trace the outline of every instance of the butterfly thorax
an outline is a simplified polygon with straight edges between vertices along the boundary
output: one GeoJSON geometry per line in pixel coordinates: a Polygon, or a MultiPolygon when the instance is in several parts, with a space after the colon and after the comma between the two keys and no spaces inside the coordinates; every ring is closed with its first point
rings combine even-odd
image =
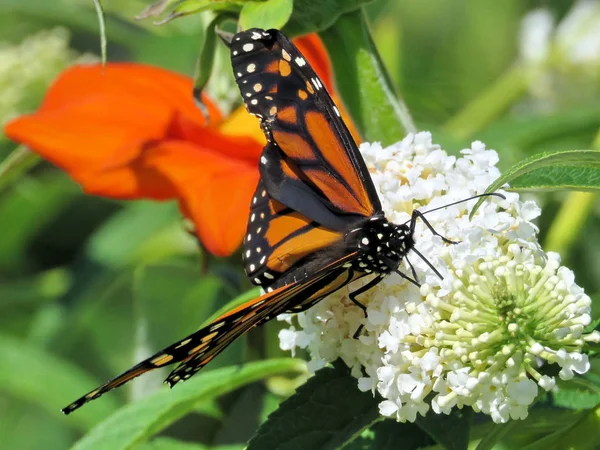
{"type": "Polygon", "coordinates": [[[359,257],[351,264],[354,270],[367,273],[388,273],[397,269],[403,258],[414,246],[413,238],[408,226],[393,224],[383,217],[373,217],[361,226],[348,232],[345,239],[346,244],[349,248],[358,250],[359,257]]]}

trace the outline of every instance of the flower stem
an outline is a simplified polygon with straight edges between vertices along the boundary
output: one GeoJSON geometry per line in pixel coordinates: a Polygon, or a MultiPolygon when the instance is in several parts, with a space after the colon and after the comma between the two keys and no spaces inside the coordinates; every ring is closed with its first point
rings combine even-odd
{"type": "Polygon", "coordinates": [[[31,168],[41,161],[41,159],[37,154],[30,152],[26,146],[20,145],[1,162],[0,163],[0,191],[9,186],[14,181],[19,178],[31,168]]]}
{"type": "Polygon", "coordinates": [[[520,64],[515,64],[491,85],[447,122],[444,127],[446,132],[458,139],[469,139],[477,132],[484,128],[503,113],[517,99],[524,93],[531,80],[526,70],[520,64]]]}

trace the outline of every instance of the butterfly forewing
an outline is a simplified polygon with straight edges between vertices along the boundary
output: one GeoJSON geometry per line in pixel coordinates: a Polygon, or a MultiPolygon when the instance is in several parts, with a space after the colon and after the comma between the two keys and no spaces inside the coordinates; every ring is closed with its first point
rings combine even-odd
{"type": "Polygon", "coordinates": [[[347,231],[348,224],[381,211],[380,203],[365,164],[351,135],[341,118],[339,111],[316,74],[291,41],[278,31],[253,29],[235,35],[231,45],[232,63],[237,82],[249,112],[259,117],[262,127],[269,142],[261,158],[260,171],[269,195],[280,202],[320,224],[339,231],[347,231]]]}
{"type": "Polygon", "coordinates": [[[265,322],[283,312],[296,309],[305,302],[314,303],[326,295],[340,288],[352,273],[346,265],[355,258],[355,254],[348,254],[343,258],[325,267],[318,273],[276,289],[269,293],[245,303],[221,316],[207,326],[162,350],[113,379],[95,389],[72,403],[62,410],[65,414],[69,414],[86,403],[99,397],[105,393],[145,373],[158,368],[176,363],[181,363],[167,378],[166,382],[172,387],[180,381],[187,379],[207,364],[218,354],[236,339],[252,328],[265,322]]]}

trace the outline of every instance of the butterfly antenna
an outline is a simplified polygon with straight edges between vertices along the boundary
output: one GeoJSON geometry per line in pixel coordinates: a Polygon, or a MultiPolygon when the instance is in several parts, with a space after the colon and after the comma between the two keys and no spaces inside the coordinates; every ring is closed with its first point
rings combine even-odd
{"type": "MultiPolygon", "coordinates": [[[[475,199],[485,197],[489,197],[491,196],[498,197],[505,200],[507,198],[503,194],[497,193],[484,193],[454,202],[419,213],[423,215],[436,211],[452,206],[469,201],[475,199]]],[[[413,220],[412,218],[404,223],[407,224],[413,220]]]]}

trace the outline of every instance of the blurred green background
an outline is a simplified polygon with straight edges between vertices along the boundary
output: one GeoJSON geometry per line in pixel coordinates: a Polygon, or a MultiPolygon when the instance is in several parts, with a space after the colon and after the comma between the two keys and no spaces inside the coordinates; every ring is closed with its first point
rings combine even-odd
{"type": "MultiPolygon", "coordinates": [[[[239,253],[226,260],[204,255],[184,229],[175,203],[119,202],[85,195],[64,173],[43,162],[10,182],[0,177],[0,449],[65,449],[122,404],[143,397],[160,388],[165,373],[152,373],[66,417],[58,409],[148,355],[191,332],[220,307],[252,287],[244,276],[239,253]]],[[[544,92],[531,88],[517,75],[523,64],[519,48],[522,19],[530,10],[547,6],[558,22],[575,3],[568,0],[376,0],[366,7],[376,45],[394,83],[409,108],[419,129],[433,131],[434,141],[455,153],[477,138],[499,152],[501,169],[539,151],[593,148],[600,124],[600,83],[596,73],[563,64],[559,54],[544,66],[552,81],[544,92]]],[[[91,0],[0,0],[0,121],[35,110],[52,78],[74,60],[99,58],[98,21],[91,0]]],[[[159,27],[148,21],[133,20],[149,3],[142,0],[103,0],[107,21],[108,61],[141,61],[192,75],[208,14],[193,15],[159,27]]],[[[210,448],[221,444],[241,448],[270,410],[291,391],[294,380],[276,378],[265,384],[252,384],[199,407],[161,432],[162,437],[198,442],[210,448]]],[[[577,281],[593,298],[600,290],[600,230],[595,197],[553,193],[535,195],[545,210],[538,223],[546,249],[560,249],[566,265],[575,270],[577,281]],[[557,213],[570,205],[574,212],[568,214],[570,221],[557,223],[557,213]]],[[[278,349],[277,331],[281,325],[273,322],[239,340],[209,365],[206,371],[251,360],[288,356],[278,349]]],[[[232,92],[226,49],[220,49],[209,91],[231,109],[240,102],[232,92]]],[[[16,144],[0,137],[0,162],[16,148],[16,144]]],[[[168,448],[170,441],[162,440],[147,448],[168,448]]]]}

